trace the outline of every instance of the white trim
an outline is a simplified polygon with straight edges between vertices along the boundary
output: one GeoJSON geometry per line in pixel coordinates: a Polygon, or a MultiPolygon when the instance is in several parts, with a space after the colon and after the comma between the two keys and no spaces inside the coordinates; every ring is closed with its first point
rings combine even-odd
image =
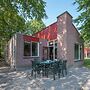
{"type": "Polygon", "coordinates": [[[31,50],[30,51],[31,55],[29,56],[32,56],[32,41],[31,44],[30,48],[31,50]]]}
{"type": "Polygon", "coordinates": [[[80,61],[82,59],[74,59],[74,61],[80,61]]]}
{"type": "MultiPolygon", "coordinates": [[[[32,42],[23,41],[25,42],[23,43],[30,43],[30,56],[24,56],[24,53],[23,56],[26,57],[39,57],[39,42],[30,41],[32,42]],[[37,56],[32,56],[32,43],[37,43],[37,56]]],[[[23,49],[23,51],[24,51],[24,50],[23,49]]]]}
{"type": "Polygon", "coordinates": [[[32,42],[24,41],[24,43],[30,43],[32,42]]]}
{"type": "Polygon", "coordinates": [[[53,39],[55,40],[49,40],[48,42],[52,41],[56,41],[58,39],[53,39]]]}
{"type": "MultiPolygon", "coordinates": [[[[78,45],[79,48],[78,53],[80,54],[78,55],[78,59],[75,59],[75,56],[74,56],[74,61],[80,61],[81,60],[81,50],[80,49],[81,48],[81,44],[80,43],[75,43],[75,45],[78,45]]],[[[74,50],[75,50],[75,46],[74,46],[74,50]]],[[[76,52],[74,51],[74,53],[76,52]]],[[[74,55],[75,55],[75,54],[74,55]]]]}
{"type": "Polygon", "coordinates": [[[79,45],[79,61],[80,59],[80,43],[79,45]]]}
{"type": "Polygon", "coordinates": [[[39,57],[39,53],[40,51],[39,52],[40,46],[39,48],[40,44],[39,46],[40,43],[38,43],[38,55],[39,57]]]}
{"type": "MultiPolygon", "coordinates": [[[[55,41],[57,41],[57,39],[52,40],[48,41],[48,47],[53,47],[53,59],[56,60],[55,55],[55,41]],[[53,45],[51,46],[49,46],[50,41],[51,42],[53,42],[53,45]]],[[[56,48],[57,48],[57,47],[56,46],[56,48]]]]}
{"type": "Polygon", "coordinates": [[[55,41],[53,41],[53,58],[55,61],[55,41]]]}
{"type": "MultiPolygon", "coordinates": [[[[36,43],[37,45],[37,56],[32,56],[32,52],[31,55],[31,57],[39,57],[39,42],[30,42],[32,43],[36,43]]],[[[31,53],[32,51],[32,44],[31,46],[31,53]]]]}

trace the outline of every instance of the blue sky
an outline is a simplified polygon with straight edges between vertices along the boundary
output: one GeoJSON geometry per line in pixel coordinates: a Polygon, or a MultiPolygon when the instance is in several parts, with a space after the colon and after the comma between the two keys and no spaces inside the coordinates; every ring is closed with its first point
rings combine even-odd
{"type": "Polygon", "coordinates": [[[61,14],[66,11],[68,11],[73,17],[74,20],[79,14],[77,11],[77,5],[76,5],[71,4],[75,1],[73,0],[44,0],[46,3],[46,8],[45,8],[47,16],[48,16],[48,19],[45,19],[43,20],[46,26],[47,26],[51,24],[57,20],[57,16],[61,14]]]}

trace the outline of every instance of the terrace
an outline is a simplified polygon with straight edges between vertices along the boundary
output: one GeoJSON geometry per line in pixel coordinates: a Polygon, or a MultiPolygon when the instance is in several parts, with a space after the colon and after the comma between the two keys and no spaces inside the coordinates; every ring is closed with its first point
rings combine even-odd
{"type": "Polygon", "coordinates": [[[58,77],[56,77],[56,80],[53,80],[52,76],[47,78],[48,77],[43,77],[43,78],[38,76],[36,79],[33,77],[31,77],[31,70],[27,70],[19,71],[10,72],[10,71],[5,73],[5,72],[0,73],[0,90],[81,90],[81,88],[85,88],[82,90],[89,90],[89,86],[90,86],[89,82],[90,76],[90,70],[88,68],[84,67],[79,67],[81,68],[72,68],[68,69],[68,74],[64,77],[62,77],[58,79],[58,77]],[[87,81],[88,79],[88,83],[86,83],[87,81]]]}

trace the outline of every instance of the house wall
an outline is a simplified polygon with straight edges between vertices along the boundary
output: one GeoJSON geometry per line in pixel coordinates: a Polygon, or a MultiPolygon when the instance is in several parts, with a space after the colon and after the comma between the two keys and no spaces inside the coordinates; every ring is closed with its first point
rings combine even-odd
{"type": "Polygon", "coordinates": [[[56,22],[45,28],[41,31],[33,35],[34,36],[38,38],[33,38],[35,37],[19,34],[17,34],[16,37],[11,39],[9,46],[9,48],[11,48],[9,52],[9,56],[10,54],[9,59],[11,57],[14,59],[10,59],[10,61],[14,60],[14,64],[17,68],[20,67],[31,67],[31,60],[34,60],[35,58],[41,60],[43,59],[43,47],[47,47],[47,41],[53,40],[57,39],[57,48],[58,46],[57,53],[57,57],[58,55],[57,59],[62,59],[67,60],[68,67],[69,66],[73,66],[71,65],[76,66],[82,64],[83,62],[84,55],[83,54],[84,50],[83,49],[84,45],[83,47],[83,41],[74,25],[72,23],[72,16],[67,12],[64,13],[57,17],[57,22],[56,22]],[[32,56],[25,57],[24,54],[24,41],[32,41],[34,40],[38,40],[39,44],[39,56],[37,57],[30,57],[32,56]],[[75,43],[79,43],[78,44],[82,45],[82,55],[81,60],[76,61],[74,58],[74,47],[75,43]],[[14,53],[14,58],[12,57],[12,53],[13,51],[14,53]],[[14,51],[13,50],[14,48],[14,51]]]}
{"type": "Polygon", "coordinates": [[[12,39],[10,39],[7,45],[6,50],[7,50],[6,53],[7,51],[6,56],[6,61],[10,66],[12,58],[12,56],[11,58],[12,54],[12,49],[11,51],[12,43],[12,39]]]}
{"type": "Polygon", "coordinates": [[[83,40],[75,27],[72,23],[72,20],[69,19],[71,19],[69,15],[67,13],[67,22],[66,20],[67,24],[67,41],[66,39],[67,43],[67,57],[69,61],[70,64],[71,62],[71,65],[75,66],[79,65],[80,67],[80,63],[82,65],[84,59],[83,55],[84,57],[83,52],[83,40]],[[81,51],[82,51],[81,54],[81,59],[80,60],[76,60],[74,56],[74,45],[77,44],[78,44],[82,46],[81,51]]]}
{"type": "Polygon", "coordinates": [[[68,65],[70,66],[74,65],[72,66],[76,66],[82,64],[83,63],[82,59],[83,61],[83,42],[80,36],[80,35],[72,23],[72,19],[71,15],[69,15],[66,11],[65,13],[61,15],[58,17],[57,18],[58,31],[57,35],[58,33],[57,37],[58,41],[58,58],[65,59],[68,61],[68,65]],[[77,43],[81,45],[82,45],[82,55],[81,60],[78,60],[78,61],[74,59],[74,47],[75,43],[77,43]],[[75,62],[76,61],[78,62],[75,62]]]}
{"type": "Polygon", "coordinates": [[[14,35],[8,42],[6,49],[6,61],[10,66],[12,68],[16,67],[15,66],[16,54],[16,35],[14,35]]]}
{"type": "Polygon", "coordinates": [[[47,40],[43,39],[39,39],[40,43],[39,53],[40,57],[40,61],[41,60],[45,59],[43,57],[43,48],[46,47],[47,47],[47,40]]]}
{"type": "MultiPolygon", "coordinates": [[[[23,38],[23,35],[21,34],[17,34],[17,46],[16,59],[16,68],[27,67],[31,67],[31,63],[32,65],[31,61],[35,59],[36,60],[42,60],[43,56],[43,54],[42,56],[43,52],[42,49],[43,51],[43,46],[47,46],[46,40],[40,39],[39,42],[39,56],[35,57],[31,56],[26,57],[28,56],[24,56],[24,39],[26,40],[27,39],[23,38]]],[[[30,39],[27,40],[30,41],[30,39]]],[[[34,40],[36,40],[35,38],[34,40]]]]}

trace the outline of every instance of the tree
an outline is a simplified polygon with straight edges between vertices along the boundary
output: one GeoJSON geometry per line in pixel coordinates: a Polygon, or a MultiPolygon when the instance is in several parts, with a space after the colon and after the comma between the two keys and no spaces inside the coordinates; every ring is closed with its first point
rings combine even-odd
{"type": "Polygon", "coordinates": [[[34,18],[42,20],[40,19],[48,17],[46,15],[45,9],[46,3],[42,0],[0,0],[0,56],[1,58],[4,48],[4,47],[7,42],[11,37],[11,36],[17,32],[25,32],[25,23],[27,19],[31,19],[34,18]]]}
{"type": "Polygon", "coordinates": [[[7,10],[11,9],[14,13],[14,11],[18,13],[20,15],[24,17],[25,19],[30,18],[36,18],[40,19],[48,17],[47,16],[45,10],[46,2],[45,2],[42,0],[0,0],[0,6],[1,10],[9,9],[7,10]]]}
{"type": "Polygon", "coordinates": [[[41,29],[46,27],[42,20],[41,20],[33,19],[35,20],[28,21],[26,24],[26,34],[29,34],[30,35],[35,33],[41,30],[41,29]]]}
{"type": "Polygon", "coordinates": [[[82,30],[80,32],[85,41],[85,43],[90,43],[90,0],[75,0],[74,4],[78,4],[78,6],[77,11],[81,13],[80,14],[75,20],[75,21],[77,24],[78,26],[79,24],[79,30],[82,30]]]}

